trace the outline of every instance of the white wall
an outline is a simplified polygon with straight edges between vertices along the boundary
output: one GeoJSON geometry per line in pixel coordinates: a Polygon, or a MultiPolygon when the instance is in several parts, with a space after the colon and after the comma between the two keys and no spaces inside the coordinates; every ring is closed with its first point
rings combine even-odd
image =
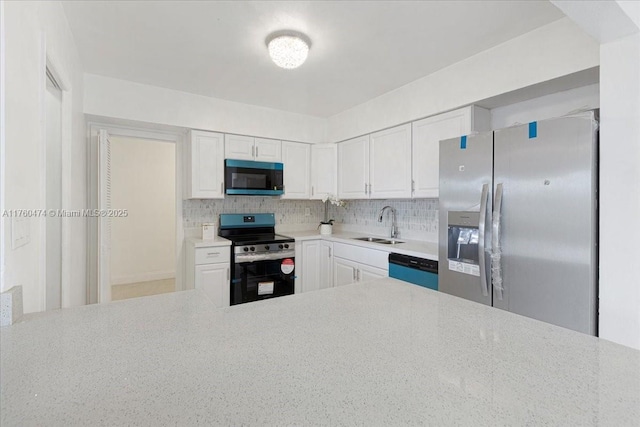
{"type": "Polygon", "coordinates": [[[128,217],[112,218],[111,276],[112,284],[120,284],[162,279],[175,277],[176,247],[176,217],[175,169],[176,147],[173,143],[150,140],[111,136],[111,162],[112,184],[111,189],[113,209],[128,209],[128,217]]]}
{"type": "Polygon", "coordinates": [[[286,140],[315,143],[326,141],[326,119],[234,102],[96,75],[85,74],[85,113],[98,116],[137,121],[195,129],[241,134],[286,140]]]}
{"type": "Polygon", "coordinates": [[[327,136],[329,141],[336,142],[384,128],[460,107],[518,89],[591,68],[599,64],[599,47],[597,42],[583,32],[567,18],[563,18],[459,62],[376,98],[329,118],[327,136]]]}
{"type": "MultiPolygon", "coordinates": [[[[73,38],[60,2],[26,2],[10,1],[4,2],[5,60],[5,113],[6,162],[5,209],[44,209],[44,140],[43,123],[45,80],[45,57],[49,56],[65,82],[63,102],[68,108],[66,112],[67,119],[63,125],[63,169],[66,165],[63,183],[71,188],[64,203],[64,208],[79,209],[85,206],[85,184],[86,142],[83,112],[83,71],[73,38]]],[[[16,285],[23,285],[25,313],[44,310],[44,257],[43,244],[44,218],[29,218],[30,243],[14,250],[11,245],[11,221],[6,221],[4,242],[6,269],[3,284],[3,290],[16,285]]],[[[63,238],[63,245],[72,255],[70,268],[63,271],[63,307],[84,304],[86,295],[85,244],[85,220],[80,218],[66,220],[68,233],[63,238]]]]}
{"type": "Polygon", "coordinates": [[[556,117],[562,116],[572,111],[580,109],[594,109],[599,107],[600,103],[599,88],[599,84],[594,84],[560,92],[505,106],[492,109],[491,114],[492,129],[499,129],[517,124],[521,124],[556,117]]]}
{"type": "Polygon", "coordinates": [[[601,203],[600,218],[600,337],[640,349],[640,233],[638,226],[640,215],[640,33],[600,45],[601,71],[600,182],[601,203]]]}

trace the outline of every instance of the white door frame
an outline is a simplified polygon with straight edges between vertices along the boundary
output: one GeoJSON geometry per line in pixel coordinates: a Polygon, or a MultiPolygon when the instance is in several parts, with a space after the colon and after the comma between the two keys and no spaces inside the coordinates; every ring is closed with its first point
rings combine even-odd
{"type": "MultiPolygon", "coordinates": [[[[184,290],[184,238],[183,215],[182,211],[185,175],[184,160],[184,144],[186,132],[178,130],[170,131],[151,129],[136,126],[124,125],[101,122],[88,122],[88,138],[89,144],[87,164],[88,189],[87,200],[89,209],[98,208],[97,201],[99,184],[98,177],[98,134],[101,129],[106,130],[109,136],[116,136],[155,140],[175,143],[176,180],[175,185],[176,201],[175,205],[176,213],[176,266],[176,280],[175,287],[176,291],[184,290]]],[[[98,276],[99,253],[98,248],[99,241],[97,233],[97,222],[88,217],[87,262],[87,303],[103,303],[108,301],[100,301],[100,295],[106,293],[99,289],[98,276]]]]}
{"type": "Polygon", "coordinates": [[[5,291],[5,244],[5,223],[3,214],[5,207],[5,110],[5,22],[4,1],[0,1],[0,292],[5,291]]]}
{"type": "MultiPolygon", "coordinates": [[[[56,53],[47,47],[46,32],[41,32],[41,73],[39,93],[41,110],[40,114],[42,142],[40,152],[41,177],[40,182],[40,205],[46,208],[46,144],[45,137],[46,133],[45,112],[46,80],[47,82],[46,70],[48,69],[60,87],[62,97],[61,103],[61,210],[69,210],[71,206],[71,148],[73,133],[73,89],[70,83],[69,74],[59,61],[56,53]]],[[[71,222],[74,218],[64,217],[61,220],[61,277],[60,302],[62,308],[72,306],[71,295],[71,222]]],[[[39,277],[40,285],[40,310],[44,311],[46,307],[46,294],[47,290],[46,275],[46,224],[44,220],[40,236],[40,273],[39,277]]]]}

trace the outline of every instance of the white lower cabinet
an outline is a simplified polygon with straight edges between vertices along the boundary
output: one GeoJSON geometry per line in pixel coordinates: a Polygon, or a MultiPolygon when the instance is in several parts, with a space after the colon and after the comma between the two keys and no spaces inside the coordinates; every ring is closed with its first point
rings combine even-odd
{"type": "Polygon", "coordinates": [[[319,290],[333,286],[332,263],[332,242],[321,240],[302,241],[302,252],[296,254],[296,262],[301,268],[302,273],[298,276],[299,286],[296,286],[298,292],[306,292],[319,290]]]}
{"type": "Polygon", "coordinates": [[[335,257],[333,265],[334,275],[334,282],[335,286],[340,286],[360,282],[364,282],[386,277],[388,277],[388,270],[359,263],[351,260],[335,257]]]}
{"type": "Polygon", "coordinates": [[[340,258],[335,257],[333,262],[334,284],[336,286],[340,286],[355,283],[357,280],[356,274],[357,274],[359,264],[355,262],[340,258]]]}
{"type": "Polygon", "coordinates": [[[220,308],[230,306],[230,250],[229,246],[198,246],[197,248],[193,241],[188,241],[186,251],[186,264],[187,274],[186,289],[199,289],[203,291],[216,307],[220,308]]]}
{"type": "Polygon", "coordinates": [[[201,290],[206,294],[216,307],[226,307],[230,305],[230,287],[229,283],[230,269],[229,263],[223,264],[218,264],[195,265],[195,276],[194,287],[201,290]]]}
{"type": "Polygon", "coordinates": [[[320,251],[319,274],[319,288],[322,289],[328,288],[334,286],[333,277],[333,242],[322,240],[320,243],[320,251]]]}
{"type": "Polygon", "coordinates": [[[370,266],[366,265],[359,265],[359,271],[357,275],[359,281],[364,282],[377,279],[382,278],[388,277],[388,269],[384,269],[370,266]]]}
{"type": "Polygon", "coordinates": [[[333,247],[334,251],[333,266],[333,278],[334,286],[339,286],[359,282],[364,282],[388,276],[388,252],[335,242],[333,247]]]}

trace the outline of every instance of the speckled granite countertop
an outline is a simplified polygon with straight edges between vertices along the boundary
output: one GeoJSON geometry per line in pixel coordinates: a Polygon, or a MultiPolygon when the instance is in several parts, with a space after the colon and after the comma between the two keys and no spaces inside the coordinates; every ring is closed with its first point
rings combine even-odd
{"type": "Polygon", "coordinates": [[[203,247],[226,246],[230,246],[232,241],[216,235],[214,239],[204,240],[200,238],[191,237],[184,239],[188,242],[192,243],[196,248],[203,247]]]}
{"type": "MultiPolygon", "coordinates": [[[[335,242],[343,243],[389,252],[399,253],[416,257],[424,258],[437,261],[438,259],[438,244],[435,242],[429,242],[406,239],[403,237],[397,239],[404,243],[394,245],[390,245],[354,240],[355,237],[367,237],[374,236],[373,234],[360,232],[348,232],[340,231],[330,235],[320,235],[317,230],[282,232],[281,234],[293,238],[297,241],[301,241],[319,239],[329,240],[335,242]]],[[[389,236],[376,236],[378,237],[389,238],[389,236]]]]}
{"type": "Polygon", "coordinates": [[[254,425],[401,425],[412,424],[492,426],[497,425],[637,425],[640,418],[640,351],[388,278],[216,310],[199,291],[189,291],[58,311],[1,330],[1,425],[254,425]]]}

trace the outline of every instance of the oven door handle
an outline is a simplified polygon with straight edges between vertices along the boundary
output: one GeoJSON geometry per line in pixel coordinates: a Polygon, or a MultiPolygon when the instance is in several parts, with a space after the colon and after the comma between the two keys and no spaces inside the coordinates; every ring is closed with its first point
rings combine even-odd
{"type": "Polygon", "coordinates": [[[288,258],[293,258],[295,255],[295,251],[287,251],[283,252],[272,253],[258,254],[237,254],[234,259],[235,263],[247,263],[259,261],[272,260],[278,260],[288,258]]]}

